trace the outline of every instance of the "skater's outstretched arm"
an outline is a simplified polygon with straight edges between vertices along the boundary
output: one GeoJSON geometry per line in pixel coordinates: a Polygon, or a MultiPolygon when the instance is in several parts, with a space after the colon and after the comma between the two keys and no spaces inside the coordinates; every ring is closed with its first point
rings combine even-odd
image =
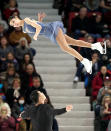
{"type": "Polygon", "coordinates": [[[71,111],[73,108],[73,106],[72,105],[68,105],[68,106],[65,107],[67,108],[58,109],[54,109],[54,115],[60,115],[67,112],[71,111]]]}
{"type": "Polygon", "coordinates": [[[37,23],[36,21],[32,20],[29,18],[25,18],[24,21],[28,24],[34,27],[35,29],[36,27],[36,31],[35,34],[33,38],[35,39],[33,40],[37,40],[37,36],[38,36],[40,32],[42,27],[38,24],[37,23]]]}

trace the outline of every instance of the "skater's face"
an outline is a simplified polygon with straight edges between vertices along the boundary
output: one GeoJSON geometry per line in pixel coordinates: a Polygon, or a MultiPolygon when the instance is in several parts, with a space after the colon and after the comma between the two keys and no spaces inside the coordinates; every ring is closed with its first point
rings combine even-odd
{"type": "Polygon", "coordinates": [[[39,102],[40,104],[44,104],[46,99],[45,95],[42,93],[42,92],[38,91],[39,97],[39,102]]]}
{"type": "Polygon", "coordinates": [[[10,24],[9,22],[10,26],[16,27],[20,27],[21,26],[20,22],[21,24],[21,20],[16,16],[15,18],[11,19],[10,24]]]}

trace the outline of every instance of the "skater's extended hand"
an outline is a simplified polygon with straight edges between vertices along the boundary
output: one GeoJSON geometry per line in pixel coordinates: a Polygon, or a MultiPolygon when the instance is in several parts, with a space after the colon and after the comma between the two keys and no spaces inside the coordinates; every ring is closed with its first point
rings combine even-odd
{"type": "Polygon", "coordinates": [[[46,17],[46,13],[44,12],[40,13],[37,14],[40,15],[41,18],[45,18],[46,17]]]}
{"type": "Polygon", "coordinates": [[[43,12],[41,13],[40,11],[38,14],[38,21],[41,22],[42,22],[43,18],[47,17],[45,16],[47,15],[43,12]]]}
{"type": "Polygon", "coordinates": [[[34,35],[33,39],[36,40],[37,40],[37,35],[34,35]]]}
{"type": "Polygon", "coordinates": [[[66,111],[68,112],[72,110],[73,108],[73,106],[72,105],[68,105],[67,107],[66,105],[66,111]]]}

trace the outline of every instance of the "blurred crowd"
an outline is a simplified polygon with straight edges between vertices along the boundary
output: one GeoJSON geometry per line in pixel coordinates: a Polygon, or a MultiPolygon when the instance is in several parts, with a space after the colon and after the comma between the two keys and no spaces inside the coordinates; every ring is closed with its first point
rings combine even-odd
{"type": "Polygon", "coordinates": [[[92,51],[91,49],[87,48],[82,48],[72,47],[82,54],[83,57],[87,58],[93,62],[92,73],[91,75],[87,73],[84,67],[81,63],[77,61],[77,70],[75,73],[74,80],[74,84],[78,82],[79,81],[84,81],[84,85],[86,90],[86,96],[90,96],[91,108],[95,113],[95,131],[109,131],[111,130],[111,124],[109,125],[110,129],[110,130],[106,129],[108,128],[109,121],[111,120],[111,0],[54,0],[53,7],[57,9],[58,9],[58,14],[62,15],[62,19],[67,30],[67,32],[71,37],[89,42],[89,43],[100,42],[106,41],[107,54],[105,54],[101,55],[98,51],[92,51]]]}
{"type": "MultiPolygon", "coordinates": [[[[1,0],[0,3],[0,131],[32,131],[32,125],[30,121],[30,117],[25,120],[21,120],[19,117],[21,112],[22,112],[32,104],[30,97],[31,92],[35,90],[42,91],[40,92],[44,93],[47,99],[46,99],[45,103],[49,104],[52,106],[50,99],[47,93],[46,89],[44,89],[44,85],[41,77],[39,73],[37,72],[33,59],[36,53],[35,49],[30,47],[32,40],[30,36],[22,31],[22,27],[18,27],[16,28],[10,27],[8,21],[11,15],[12,16],[16,16],[20,17],[20,12],[18,7],[19,5],[16,0],[1,0]]],[[[53,121],[53,128],[52,126],[53,131],[58,131],[58,124],[55,118],[53,121]]]]}

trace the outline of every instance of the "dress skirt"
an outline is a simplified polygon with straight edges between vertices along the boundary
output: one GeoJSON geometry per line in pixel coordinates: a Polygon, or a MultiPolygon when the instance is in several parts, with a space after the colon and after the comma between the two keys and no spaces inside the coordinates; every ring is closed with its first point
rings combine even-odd
{"type": "MultiPolygon", "coordinates": [[[[46,28],[44,32],[44,36],[50,39],[53,43],[57,44],[56,38],[58,34],[59,29],[61,29],[63,31],[63,35],[65,32],[64,27],[62,22],[58,21],[54,22],[48,23],[45,25],[45,29],[46,28]]],[[[44,27],[43,26],[43,28],[44,28],[44,27]]]]}

